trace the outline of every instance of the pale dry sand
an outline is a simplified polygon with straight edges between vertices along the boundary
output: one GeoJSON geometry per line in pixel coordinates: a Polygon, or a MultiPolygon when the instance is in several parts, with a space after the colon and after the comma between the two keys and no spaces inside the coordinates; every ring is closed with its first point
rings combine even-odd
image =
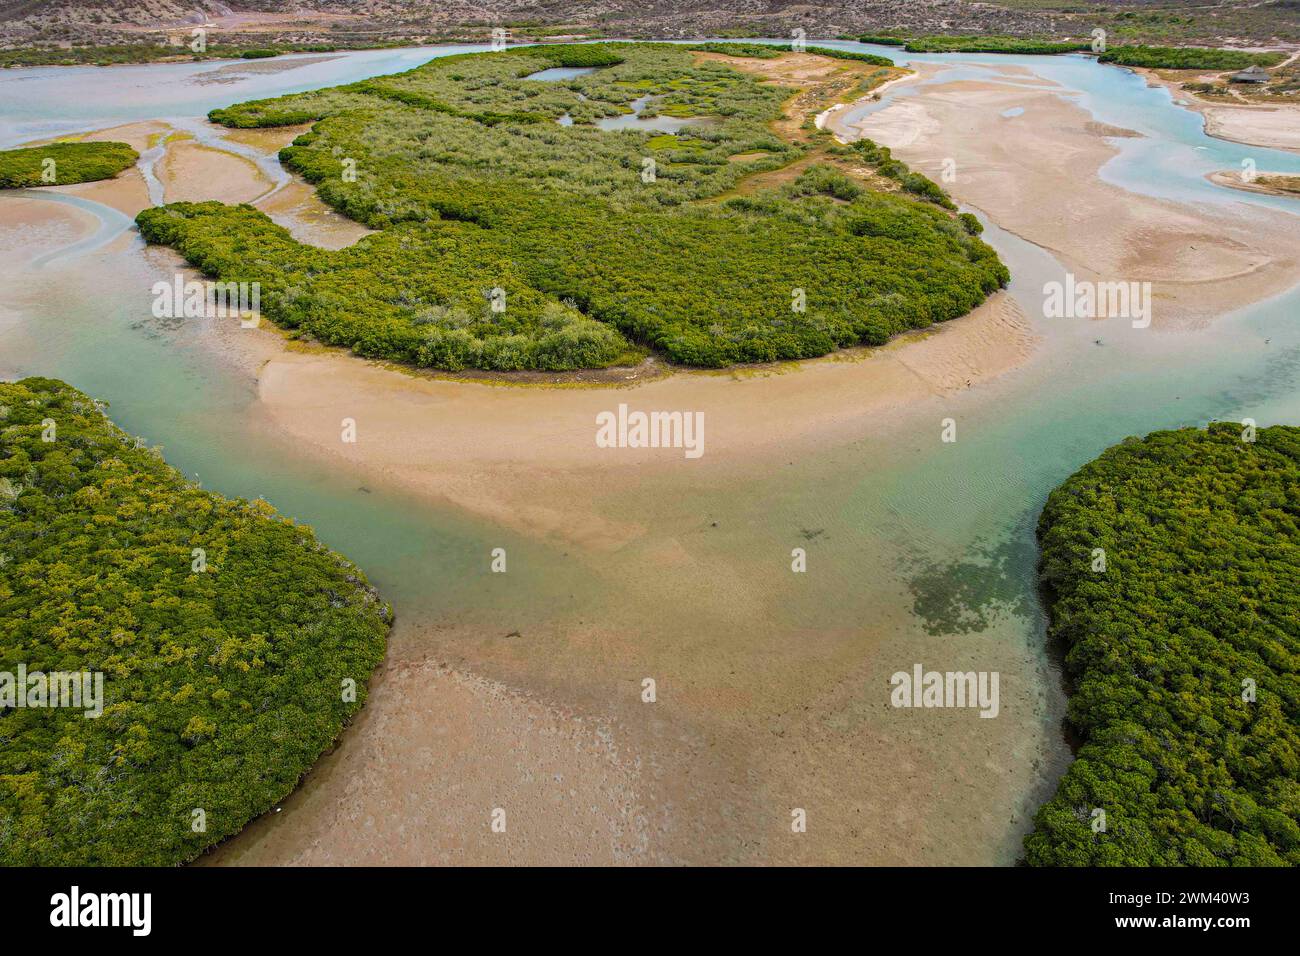
{"type": "Polygon", "coordinates": [[[587,508],[585,499],[564,493],[565,486],[633,482],[648,469],[681,466],[681,449],[602,449],[595,445],[596,415],[625,402],[633,409],[702,411],[707,423],[705,455],[691,465],[701,470],[754,467],[761,460],[791,453],[792,445],[844,438],[864,430],[885,410],[974,385],[1012,369],[1030,356],[1034,339],[1012,298],[1000,292],[970,315],[896,340],[882,349],[856,350],[798,364],[725,373],[685,372],[627,389],[548,389],[500,387],[429,378],[357,361],[334,352],[285,352],[265,362],[259,377],[259,411],[270,425],[329,462],[344,461],[377,481],[388,480],[527,533],[593,548],[618,548],[645,530],[601,518],[587,508]],[[347,417],[357,422],[358,442],[341,442],[341,422],[347,417]]]}
{"type": "Polygon", "coordinates": [[[1194,107],[1205,116],[1207,134],[1223,139],[1249,145],[1300,151],[1300,108],[1293,106],[1234,105],[1230,106],[1201,106],[1197,100],[1194,107]]]}
{"type": "MultiPolygon", "coordinates": [[[[1106,139],[1121,132],[1096,124],[1085,110],[1060,98],[1051,88],[1032,89],[991,80],[957,82],[923,89],[864,118],[859,131],[938,181],[946,159],[955,162],[955,181],[943,183],[955,197],[984,211],[1001,227],[1052,252],[1079,280],[1152,282],[1155,327],[1193,327],[1291,288],[1300,260],[1300,240],[1291,217],[1281,212],[1240,207],[1221,209],[1187,205],[1140,196],[1099,180],[1097,172],[1118,150],[1106,139]],[[1000,115],[1013,106],[1025,111],[1014,118],[1000,115]]],[[[942,67],[921,63],[919,76],[935,75],[942,67]]]]}

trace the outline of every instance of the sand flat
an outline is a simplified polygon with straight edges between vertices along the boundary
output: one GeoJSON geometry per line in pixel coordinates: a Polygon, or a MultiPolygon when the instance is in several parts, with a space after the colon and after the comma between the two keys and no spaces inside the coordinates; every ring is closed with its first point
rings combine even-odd
{"type": "MultiPolygon", "coordinates": [[[[1118,150],[1107,140],[1118,131],[1095,124],[1088,112],[1050,92],[1007,86],[993,79],[929,86],[864,118],[857,129],[934,179],[940,178],[944,158],[956,162],[956,181],[944,184],[955,197],[986,212],[1002,227],[1052,252],[1082,280],[1152,282],[1155,326],[1194,326],[1290,288],[1300,262],[1300,240],[1287,213],[1261,209],[1196,207],[1135,194],[1101,180],[1097,172],[1118,150]],[[1001,113],[1016,106],[1025,110],[1010,126],[1001,113]]],[[[920,63],[921,78],[942,69],[920,63]]]]}
{"type": "Polygon", "coordinates": [[[378,480],[387,479],[528,533],[564,537],[590,547],[618,548],[642,529],[595,518],[581,497],[537,492],[562,481],[635,482],[644,471],[680,466],[681,450],[624,448],[614,455],[595,445],[596,415],[623,402],[634,408],[697,410],[708,422],[706,455],[697,463],[700,470],[754,466],[757,460],[788,454],[794,446],[846,438],[884,410],[965,388],[1003,374],[1030,358],[1035,340],[1013,299],[999,292],[968,316],[901,337],[883,348],[852,350],[816,360],[721,373],[684,372],[626,389],[581,388],[573,389],[502,388],[414,375],[330,351],[319,353],[286,352],[265,362],[258,377],[259,410],[269,425],[331,462],[341,457],[378,480]],[[342,418],[355,418],[365,440],[346,445],[339,438],[342,418]],[[510,480],[488,479],[505,472],[510,480]]]}
{"type": "Polygon", "coordinates": [[[186,201],[193,202],[215,200],[230,204],[249,203],[268,193],[274,185],[262,173],[255,163],[244,157],[186,139],[168,143],[166,153],[159,165],[159,176],[164,184],[164,200],[168,203],[186,201]]]}

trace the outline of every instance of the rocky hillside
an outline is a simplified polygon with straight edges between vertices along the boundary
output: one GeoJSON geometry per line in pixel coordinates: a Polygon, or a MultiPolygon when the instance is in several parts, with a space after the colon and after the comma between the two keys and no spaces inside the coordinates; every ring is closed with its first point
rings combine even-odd
{"type": "Polygon", "coordinates": [[[681,37],[788,34],[797,27],[816,37],[899,30],[917,34],[964,33],[1078,37],[1099,25],[1124,41],[1209,42],[1255,42],[1300,41],[1300,0],[1217,0],[1195,4],[1147,0],[1098,0],[1090,5],[1064,0],[912,0],[906,4],[886,0],[529,0],[0,0],[0,46],[158,42],[174,31],[208,23],[217,39],[227,42],[332,42],[348,44],[479,36],[491,25],[509,25],[517,36],[546,35],[567,29],[631,37],[681,37]]]}

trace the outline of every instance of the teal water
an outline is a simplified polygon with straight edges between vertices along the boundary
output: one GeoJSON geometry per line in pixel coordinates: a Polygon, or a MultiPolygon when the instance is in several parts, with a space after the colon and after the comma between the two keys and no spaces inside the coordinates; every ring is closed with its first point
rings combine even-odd
{"type": "MultiPolygon", "coordinates": [[[[698,483],[688,475],[650,477],[634,499],[611,502],[595,490],[590,506],[643,522],[652,542],[671,540],[701,569],[698,592],[646,563],[648,545],[593,557],[361,481],[344,469],[325,468],[249,425],[256,392],[253,377],[211,356],[212,328],[151,317],[149,287],[175,267],[130,234],[130,224],[83,200],[104,225],[92,240],[31,263],[7,258],[18,245],[0,195],[0,241],[9,240],[0,274],[0,379],[42,374],[65,379],[110,404],[115,421],[164,448],[170,462],[222,494],[265,498],[360,564],[405,620],[495,634],[524,629],[517,660],[563,694],[563,678],[592,647],[566,645],[567,634],[594,621],[668,676],[692,687],[704,681],[691,662],[706,653],[725,653],[731,675],[712,679],[756,698],[750,713],[719,719],[719,737],[733,733],[761,751],[756,724],[768,716],[753,687],[763,682],[808,688],[817,722],[788,732],[812,754],[830,731],[851,744],[835,758],[846,766],[835,787],[845,800],[876,791],[882,753],[880,702],[863,688],[838,698],[807,675],[806,666],[833,660],[856,689],[916,660],[990,665],[1014,677],[1003,720],[926,727],[923,739],[892,738],[908,754],[956,760],[973,748],[997,747],[1005,763],[970,771],[988,798],[974,811],[960,792],[925,793],[935,818],[956,820],[948,832],[932,819],[919,829],[967,845],[963,862],[1010,862],[1034,803],[1048,793],[1067,756],[1059,731],[1062,689],[1043,640],[1043,618],[1035,590],[1033,524],[1047,492],[1102,449],[1129,435],[1221,419],[1300,423],[1300,289],[1187,334],[1135,330],[1122,321],[1046,320],[1041,313],[1043,283],[1064,274],[1051,255],[986,221],[986,237],[1013,270],[1012,290],[1044,343],[1032,363],[993,382],[892,413],[886,427],[775,472],[740,476],[725,484],[698,483]],[[804,541],[819,572],[796,579],[784,566],[792,542],[804,541]],[[483,570],[494,546],[512,554],[509,585],[483,570]],[[956,444],[936,440],[944,417],[958,421],[956,444]],[[1014,773],[1015,794],[1003,794],[1007,773],[1014,773]]],[[[277,74],[228,75],[230,83],[201,82],[214,64],[10,71],[0,76],[0,146],[61,132],[162,116],[206,135],[198,118],[215,106],[403,69],[471,47],[352,54],[277,74]]],[[[1300,173],[1300,156],[1208,139],[1198,117],[1134,75],[1083,57],[906,56],[953,66],[930,83],[986,76],[988,63],[1023,65],[1055,83],[1102,122],[1139,130],[1145,138],[1115,140],[1120,150],[1102,174],[1128,191],[1193,203],[1243,203],[1297,211],[1294,201],[1228,191],[1203,180],[1205,171],[1237,167],[1246,155],[1262,170],[1300,173]]],[[[624,678],[588,661],[595,689],[624,678]]],[[[827,45],[897,55],[899,51],[828,41],[827,45]]],[[[916,858],[943,863],[938,850],[917,847],[916,858]]]]}
{"type": "Polygon", "coordinates": [[[681,130],[693,126],[705,125],[710,121],[704,117],[675,117],[662,114],[651,116],[643,115],[645,109],[654,97],[645,96],[632,101],[630,105],[632,113],[613,117],[603,117],[595,120],[595,125],[604,130],[633,130],[649,132],[676,133],[681,130]]]}
{"type": "Polygon", "coordinates": [[[550,82],[571,79],[595,73],[597,67],[554,67],[535,72],[522,78],[531,81],[550,82]]]}
{"type": "Polygon", "coordinates": [[[251,99],[309,90],[411,69],[434,57],[488,49],[485,44],[364,51],[344,54],[300,54],[259,61],[212,61],[103,67],[40,67],[0,70],[0,149],[27,141],[111,126],[142,119],[203,116],[212,109],[251,99]]]}

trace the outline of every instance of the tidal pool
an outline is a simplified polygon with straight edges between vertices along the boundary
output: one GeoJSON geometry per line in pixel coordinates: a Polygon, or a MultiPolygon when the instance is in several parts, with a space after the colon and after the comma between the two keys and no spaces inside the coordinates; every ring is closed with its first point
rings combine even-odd
{"type": "Polygon", "coordinates": [[[528,81],[536,81],[551,82],[571,79],[596,73],[597,67],[554,67],[535,72],[522,78],[528,81]]]}

